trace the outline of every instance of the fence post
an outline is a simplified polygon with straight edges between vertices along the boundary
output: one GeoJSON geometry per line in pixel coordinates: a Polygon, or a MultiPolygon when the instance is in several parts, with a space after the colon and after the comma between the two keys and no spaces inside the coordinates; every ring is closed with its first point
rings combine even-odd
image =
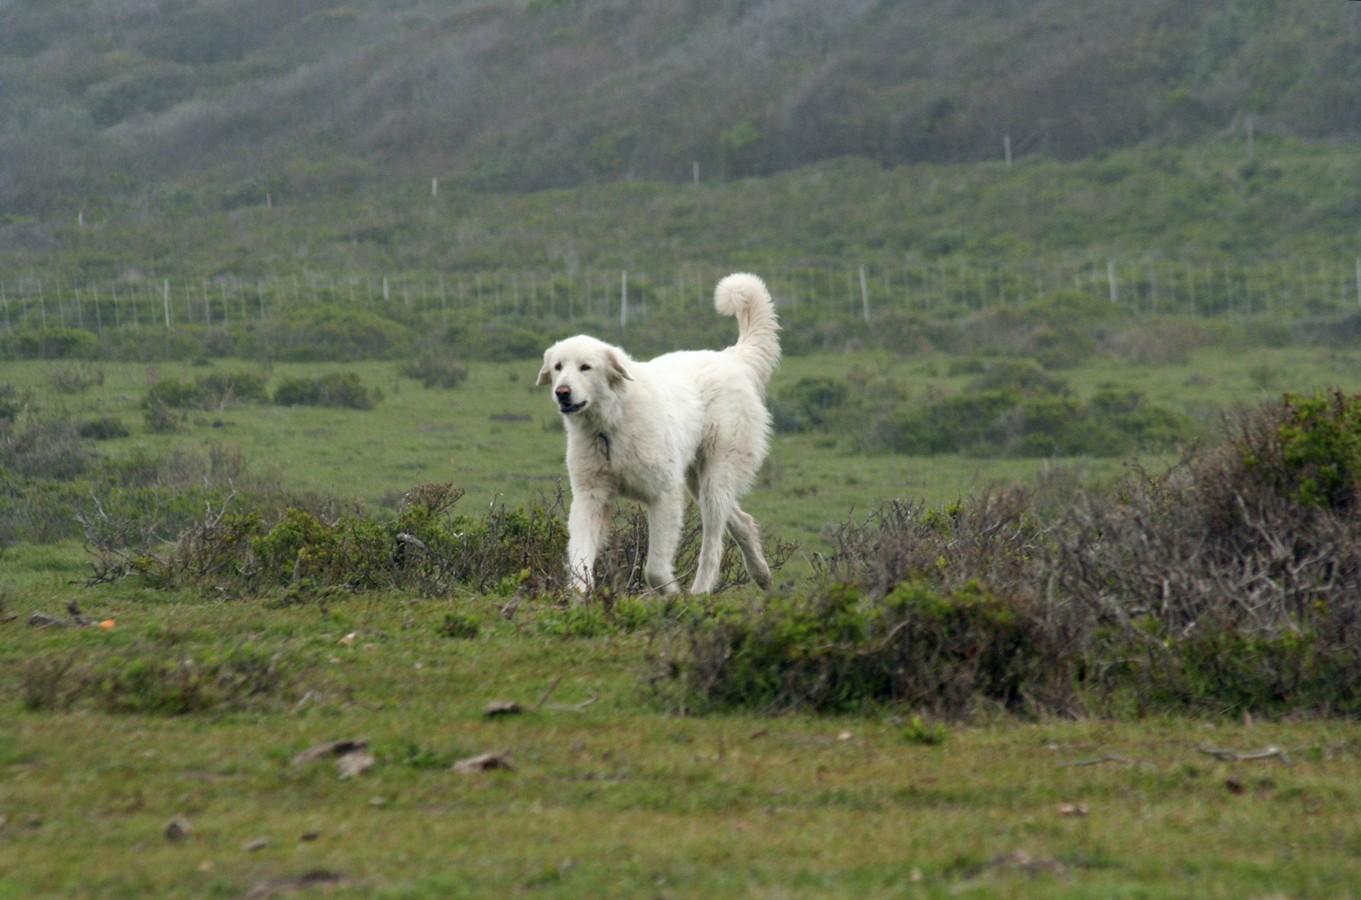
{"type": "Polygon", "coordinates": [[[171,328],[170,298],[171,294],[169,279],[164,279],[163,284],[163,295],[164,317],[165,326],[167,330],[171,328]]]}
{"type": "Polygon", "coordinates": [[[625,270],[621,274],[620,314],[620,325],[621,329],[626,328],[627,322],[628,275],[625,270]]]}
{"type": "Polygon", "coordinates": [[[1110,303],[1114,303],[1118,302],[1118,290],[1113,260],[1108,259],[1107,266],[1107,277],[1110,303]]]}
{"type": "Polygon", "coordinates": [[[863,265],[859,267],[859,282],[861,299],[862,313],[863,321],[870,322],[870,311],[867,287],[866,271],[863,265]]]}

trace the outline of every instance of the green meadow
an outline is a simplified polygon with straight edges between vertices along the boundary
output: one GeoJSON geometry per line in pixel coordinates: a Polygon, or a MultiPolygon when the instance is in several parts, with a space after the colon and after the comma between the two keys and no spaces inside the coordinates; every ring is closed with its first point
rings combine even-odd
{"type": "MultiPolygon", "coordinates": [[[[1361,743],[1349,719],[1168,712],[1115,718],[1017,715],[985,702],[964,718],[924,718],[903,705],[872,703],[844,715],[753,710],[681,715],[657,687],[672,610],[654,598],[581,608],[506,586],[484,592],[159,589],[134,576],[90,586],[92,553],[79,536],[48,543],[11,542],[0,556],[0,896],[273,896],[317,888],[339,896],[678,895],[1346,896],[1359,890],[1361,743]],[[346,778],[333,755],[300,763],[302,750],[339,740],[367,741],[363,771],[346,778]],[[505,767],[465,774],[455,764],[489,752],[505,767]],[[491,701],[515,701],[519,714],[487,717],[491,701]],[[50,628],[29,624],[35,613],[58,620],[50,628]]],[[[238,475],[345,500],[381,515],[417,484],[447,481],[465,490],[459,510],[532,504],[560,489],[563,435],[550,402],[533,385],[534,361],[471,363],[457,388],[425,388],[393,362],[277,363],[216,359],[199,363],[35,360],[0,363],[0,381],[25,399],[18,421],[118,419],[129,433],[96,443],[99,460],[230,457],[238,475]],[[144,403],[152,384],[253,371],[269,386],[343,370],[382,395],[370,409],[275,405],[266,398],[180,410],[173,431],[156,431],[144,403]]],[[[828,526],[859,518],[892,497],[942,507],[998,485],[1032,482],[1060,471],[1086,483],[1115,480],[1135,461],[1154,469],[1176,458],[1178,448],[1124,457],[913,456],[864,448],[850,431],[781,432],[748,507],[772,538],[799,545],[777,580],[791,596],[813,588],[810,558],[828,550],[828,526]]],[[[1361,381],[1361,352],[1304,346],[1239,349],[1206,346],[1173,363],[1135,364],[1100,355],[1057,373],[1079,399],[1113,387],[1135,391],[1193,423],[1188,444],[1217,440],[1222,412],[1278,395],[1361,381]]],[[[827,378],[919,404],[966,390],[978,367],[948,355],[802,355],[786,359],[771,389],[777,407],[803,379],[827,378]]],[[[736,588],[724,602],[757,604],[752,588],[736,588]]]]}

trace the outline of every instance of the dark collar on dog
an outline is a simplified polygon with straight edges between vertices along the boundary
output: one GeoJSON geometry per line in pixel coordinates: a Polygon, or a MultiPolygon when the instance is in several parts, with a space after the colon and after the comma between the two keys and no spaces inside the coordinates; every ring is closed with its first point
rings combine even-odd
{"type": "Polygon", "coordinates": [[[601,451],[607,462],[609,462],[611,457],[611,450],[609,437],[602,431],[596,433],[595,440],[600,447],[601,451]]]}

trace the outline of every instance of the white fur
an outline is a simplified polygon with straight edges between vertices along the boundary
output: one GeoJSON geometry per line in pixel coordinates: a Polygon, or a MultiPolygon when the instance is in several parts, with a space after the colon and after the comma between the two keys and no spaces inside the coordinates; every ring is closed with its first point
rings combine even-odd
{"type": "Polygon", "coordinates": [[[755,521],[736,504],[750,488],[768,451],[771,426],[764,400],[766,386],[779,358],[778,324],[770,296],[762,280],[748,273],[724,277],[715,290],[715,309],[738,318],[739,341],[723,351],[679,351],[644,362],[633,361],[623,350],[583,334],[559,342],[546,350],[538,384],[551,384],[568,432],[566,460],[572,492],[569,526],[568,566],[578,590],[590,590],[593,566],[607,536],[614,501],[619,495],[646,504],[650,541],[644,576],[653,588],[669,593],[677,591],[674,565],[688,489],[699,505],[702,525],[701,551],[691,593],[709,593],[718,578],[724,529],[734,536],[753,581],[768,589],[771,580],[755,521]]]}

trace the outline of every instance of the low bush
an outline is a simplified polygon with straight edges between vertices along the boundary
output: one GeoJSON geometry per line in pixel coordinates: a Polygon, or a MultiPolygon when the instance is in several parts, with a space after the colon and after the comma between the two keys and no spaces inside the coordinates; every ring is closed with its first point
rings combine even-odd
{"type": "Polygon", "coordinates": [[[26,412],[32,412],[34,405],[34,399],[31,391],[20,389],[11,384],[0,385],[0,424],[7,422],[13,422],[26,412]]]}
{"type": "Polygon", "coordinates": [[[777,432],[803,432],[821,428],[829,424],[830,416],[833,411],[845,405],[851,390],[844,381],[824,376],[814,376],[801,379],[772,397],[770,404],[774,426],[777,432]]]}
{"type": "Polygon", "coordinates": [[[263,402],[268,399],[266,388],[268,375],[242,371],[231,373],[215,373],[199,377],[192,382],[173,379],[161,379],[152,384],[143,401],[143,407],[148,410],[158,407],[169,409],[193,408],[207,410],[220,409],[242,402],[252,401],[263,402]]]}
{"type": "Polygon", "coordinates": [[[237,331],[236,352],[240,355],[255,358],[302,362],[372,359],[392,359],[409,354],[415,342],[415,333],[405,325],[376,313],[340,307],[316,305],[304,307],[281,317],[246,323],[237,331]]]}
{"type": "Polygon", "coordinates": [[[330,373],[314,378],[303,377],[284,379],[275,390],[273,400],[276,405],[313,405],[359,409],[371,409],[381,400],[382,392],[376,388],[365,388],[356,373],[330,373]]]}
{"type": "Polygon", "coordinates": [[[48,326],[7,332],[0,340],[0,349],[6,351],[2,354],[11,358],[40,359],[93,359],[98,349],[98,340],[95,334],[84,329],[55,326],[48,326]]]}
{"type": "Polygon", "coordinates": [[[431,352],[427,352],[404,363],[399,372],[404,376],[419,381],[425,388],[439,388],[452,389],[457,387],[465,381],[468,375],[467,368],[445,355],[431,352]]]}
{"type": "Polygon", "coordinates": [[[797,709],[821,712],[862,711],[868,706],[895,702],[941,715],[959,716],[980,702],[1020,711],[1063,709],[1072,705],[1072,677],[1061,647],[1052,646],[1040,620],[1013,599],[997,597],[975,582],[951,593],[919,582],[904,582],[875,602],[850,585],[833,583],[804,598],[773,598],[756,607],[722,610],[716,615],[693,617],[673,634],[661,661],[680,704],[690,711],[750,707],[773,713],[797,709]]]}
{"type": "MultiPolygon", "coordinates": [[[[406,493],[395,514],[380,518],[352,508],[287,506],[288,497],[279,490],[264,498],[259,492],[230,493],[212,479],[203,478],[201,491],[184,493],[198,513],[171,523],[158,509],[140,509],[126,501],[135,495],[114,490],[80,515],[98,581],[133,576],[156,588],[187,587],[211,592],[254,593],[284,589],[339,589],[355,591],[395,588],[442,596],[460,590],[505,595],[551,595],[565,600],[570,589],[565,562],[567,538],[561,492],[520,510],[493,505],[477,518],[453,511],[462,492],[447,485],[423,485],[406,493]],[[167,545],[154,536],[177,534],[167,545]]],[[[596,568],[596,600],[609,604],[615,598],[647,590],[642,572],[647,550],[644,513],[634,509],[619,518],[596,568]]],[[[683,533],[677,561],[681,571],[694,570],[699,550],[701,528],[692,517],[683,533]]],[[[749,582],[737,549],[729,547],[722,560],[718,590],[749,582]]],[[[769,565],[776,572],[792,554],[794,546],[778,541],[767,547],[769,565]]],[[[132,465],[127,477],[135,471],[166,485],[157,466],[132,465]]],[[[247,480],[239,476],[228,483],[247,486],[247,480]]]]}
{"type": "Polygon", "coordinates": [[[77,426],[77,432],[81,437],[97,441],[114,439],[129,436],[130,432],[118,417],[106,416],[80,422],[77,426]]]}
{"type": "Polygon", "coordinates": [[[102,385],[104,381],[104,373],[102,369],[85,364],[75,364],[51,369],[47,374],[49,384],[59,393],[81,393],[92,387],[102,385]]]}
{"type": "Polygon", "coordinates": [[[867,442],[891,451],[919,455],[962,453],[980,456],[1027,457],[1090,455],[1106,457],[1146,451],[1165,451],[1189,440],[1194,432],[1186,417],[1152,403],[1137,391],[1104,387],[1085,402],[1073,396],[1067,384],[1050,376],[1037,366],[1008,363],[989,370],[958,395],[936,398],[917,408],[892,412],[876,422],[867,442]]]}
{"type": "Polygon", "coordinates": [[[814,559],[820,586],[808,599],[774,599],[758,611],[725,609],[672,624],[656,682],[673,707],[693,710],[736,706],[838,710],[893,700],[944,715],[961,714],[977,703],[1054,714],[1164,711],[1361,714],[1361,397],[1332,392],[1306,397],[1291,396],[1227,422],[1225,443],[1189,456],[1164,474],[1135,471],[1114,485],[1086,488],[1058,477],[1028,489],[980,495],[937,511],[905,503],[888,503],[862,523],[845,523],[831,535],[832,552],[814,559]]]}
{"type": "Polygon", "coordinates": [[[77,478],[89,470],[95,460],[95,453],[73,422],[64,419],[32,421],[22,428],[14,425],[0,427],[0,468],[27,478],[67,481],[77,478]]]}
{"type": "Polygon", "coordinates": [[[87,702],[105,712],[175,716],[202,712],[250,709],[287,700],[299,674],[279,653],[271,653],[249,643],[190,654],[181,647],[167,647],[165,641],[145,640],[125,649],[75,657],[54,655],[35,657],[25,665],[21,675],[21,695],[25,708],[36,711],[62,711],[87,702]]]}

